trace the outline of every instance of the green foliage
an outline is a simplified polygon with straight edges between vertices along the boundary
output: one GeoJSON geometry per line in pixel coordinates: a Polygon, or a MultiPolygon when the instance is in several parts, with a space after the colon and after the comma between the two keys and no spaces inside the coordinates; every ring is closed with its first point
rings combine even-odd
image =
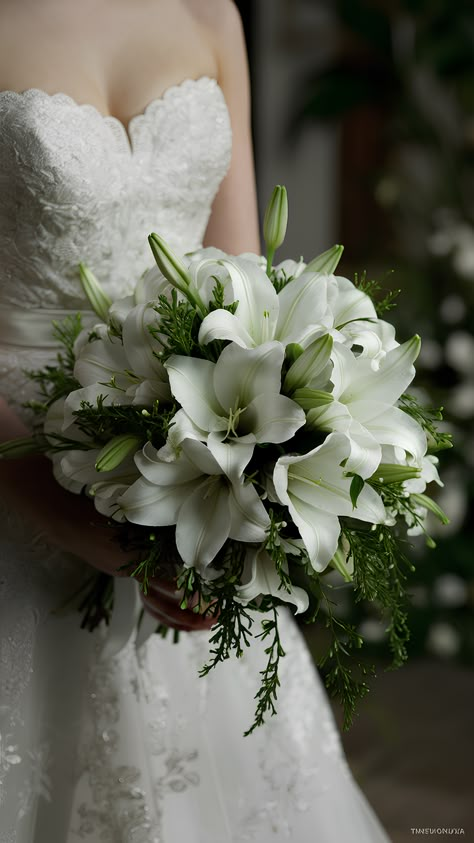
{"type": "Polygon", "coordinates": [[[317,663],[322,672],[325,684],[332,697],[338,700],[342,707],[344,715],[343,728],[347,730],[352,723],[358,704],[370,690],[365,677],[375,674],[373,665],[367,664],[357,655],[364,641],[352,625],[337,617],[333,608],[335,603],[331,598],[332,586],[325,582],[325,577],[311,573],[309,586],[315,598],[314,609],[306,616],[306,623],[320,622],[327,630],[329,635],[329,642],[322,653],[317,659],[317,663]]]}
{"type": "Polygon", "coordinates": [[[285,652],[282,647],[279,635],[277,609],[273,607],[273,619],[262,619],[262,632],[255,636],[265,641],[270,638],[270,642],[265,649],[265,653],[268,657],[266,667],[261,672],[261,685],[256,695],[257,703],[254,722],[243,736],[249,736],[256,728],[264,723],[266,714],[275,715],[276,711],[275,703],[277,699],[277,691],[280,684],[279,677],[279,663],[281,658],[285,656],[285,652]]]}
{"type": "Polygon", "coordinates": [[[452,434],[439,430],[436,423],[443,420],[443,408],[436,409],[432,408],[425,408],[421,406],[416,397],[409,394],[405,394],[400,397],[399,405],[402,410],[413,418],[423,429],[427,437],[429,451],[434,452],[452,448],[452,434]]]}
{"type": "Polygon", "coordinates": [[[159,302],[154,308],[159,317],[159,328],[150,328],[150,332],[159,340],[163,347],[160,357],[164,363],[172,354],[188,356],[201,356],[195,352],[198,346],[197,338],[200,325],[198,314],[192,304],[187,300],[179,300],[177,291],[173,287],[170,300],[164,295],[159,296],[159,302]]]}
{"type": "Polygon", "coordinates": [[[287,555],[283,545],[280,533],[286,525],[285,521],[278,520],[274,510],[270,509],[268,513],[270,520],[270,525],[268,529],[268,535],[264,547],[267,552],[275,563],[275,567],[281,581],[281,587],[287,591],[291,591],[291,579],[288,570],[289,568],[287,555]]]}
{"type": "Polygon", "coordinates": [[[356,273],[354,279],[354,285],[360,290],[372,299],[377,315],[380,318],[389,311],[393,309],[397,304],[396,300],[400,293],[400,289],[386,292],[382,299],[380,296],[384,289],[381,283],[373,279],[368,279],[366,270],[360,274],[356,273]]]}
{"type": "Polygon", "coordinates": [[[120,434],[127,434],[139,437],[143,442],[150,441],[158,448],[165,443],[170,423],[176,411],[176,404],[163,407],[157,399],[150,411],[134,405],[105,405],[103,396],[99,396],[95,406],[87,402],[82,403],[81,408],[74,413],[77,428],[87,437],[89,444],[96,447],[104,444],[120,434]]]}
{"type": "Polygon", "coordinates": [[[392,667],[399,667],[404,663],[407,657],[406,645],[409,639],[409,631],[407,623],[407,612],[408,604],[405,586],[407,575],[404,571],[414,571],[413,567],[406,557],[392,529],[384,525],[376,525],[375,529],[365,530],[355,527],[345,527],[343,533],[349,544],[351,555],[354,561],[354,586],[357,600],[366,600],[378,603],[388,618],[388,635],[389,645],[392,655],[392,667]]]}
{"type": "Polygon", "coordinates": [[[62,323],[54,322],[53,338],[61,345],[62,350],[57,353],[55,365],[46,365],[43,369],[27,371],[28,377],[37,384],[41,400],[28,402],[26,406],[33,410],[38,415],[44,415],[48,408],[57,400],[67,396],[70,392],[80,388],[80,384],[74,377],[73,372],[75,360],[74,351],[74,344],[82,329],[82,321],[80,313],[66,317],[62,323]]]}

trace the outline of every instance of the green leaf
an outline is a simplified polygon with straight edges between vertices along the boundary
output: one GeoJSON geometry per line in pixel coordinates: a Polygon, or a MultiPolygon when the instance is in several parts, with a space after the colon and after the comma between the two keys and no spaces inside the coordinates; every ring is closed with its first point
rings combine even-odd
{"type": "Polygon", "coordinates": [[[364,487],[365,481],[358,474],[354,474],[351,481],[350,490],[350,495],[352,504],[354,509],[356,508],[357,504],[358,498],[364,487]]]}

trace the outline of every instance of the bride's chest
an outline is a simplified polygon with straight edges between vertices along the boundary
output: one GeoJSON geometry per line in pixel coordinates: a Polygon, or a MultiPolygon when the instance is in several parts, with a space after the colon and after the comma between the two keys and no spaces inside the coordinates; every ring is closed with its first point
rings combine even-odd
{"type": "Polygon", "coordinates": [[[125,127],[117,118],[103,115],[92,105],[80,105],[65,94],[49,95],[35,88],[20,94],[0,92],[0,182],[4,192],[14,194],[17,205],[24,202],[81,206],[85,202],[108,199],[113,202],[144,203],[149,193],[162,203],[180,196],[204,195],[209,182],[222,178],[228,165],[231,141],[229,118],[223,95],[215,80],[204,77],[197,80],[187,80],[153,101],[125,127]]]}

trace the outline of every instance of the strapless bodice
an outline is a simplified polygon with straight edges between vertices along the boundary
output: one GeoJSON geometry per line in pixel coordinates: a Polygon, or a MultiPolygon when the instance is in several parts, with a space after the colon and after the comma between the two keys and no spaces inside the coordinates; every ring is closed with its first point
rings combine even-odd
{"type": "Polygon", "coordinates": [[[0,93],[0,304],[28,308],[77,308],[83,306],[77,266],[81,260],[93,270],[114,299],[126,294],[142,272],[154,262],[146,239],[151,230],[161,233],[178,253],[200,247],[216,192],[229,164],[231,144],[230,120],[222,92],[214,78],[189,79],[171,88],[153,102],[125,128],[117,118],[104,115],[91,105],[80,105],[66,94],[49,94],[34,88],[19,94],[6,91],[0,93]]]}

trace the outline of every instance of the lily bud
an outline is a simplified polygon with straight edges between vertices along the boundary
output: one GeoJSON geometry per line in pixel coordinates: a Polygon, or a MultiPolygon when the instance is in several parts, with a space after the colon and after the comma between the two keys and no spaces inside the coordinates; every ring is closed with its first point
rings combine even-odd
{"type": "Polygon", "coordinates": [[[332,403],[334,399],[333,395],[324,391],[307,388],[300,388],[295,390],[291,398],[306,412],[323,405],[332,403]]]}
{"type": "Polygon", "coordinates": [[[329,360],[333,345],[333,339],[328,333],[315,341],[299,355],[288,371],[286,375],[283,388],[287,394],[291,394],[294,390],[305,387],[322,371],[329,360]]]}
{"type": "Polygon", "coordinates": [[[85,294],[92,308],[103,322],[107,322],[109,317],[109,309],[112,303],[111,298],[105,292],[92,272],[81,262],[79,265],[80,280],[85,294]]]}
{"type": "Polygon", "coordinates": [[[352,556],[347,556],[343,549],[339,546],[329,564],[333,568],[340,573],[346,582],[352,582],[354,567],[352,556]]]}
{"type": "Polygon", "coordinates": [[[334,245],[333,247],[314,258],[306,267],[305,272],[316,272],[327,275],[333,274],[338,265],[344,250],[343,245],[334,245]]]}
{"type": "Polygon", "coordinates": [[[119,466],[124,460],[128,456],[139,448],[142,440],[138,437],[127,434],[123,434],[115,437],[111,440],[103,447],[98,456],[95,465],[96,471],[103,472],[111,471],[119,466]]]}
{"type": "Polygon", "coordinates": [[[416,467],[399,465],[397,464],[385,464],[381,463],[370,479],[377,482],[385,485],[394,483],[398,483],[413,479],[419,478],[422,470],[416,467]]]}
{"type": "Polygon", "coordinates": [[[202,316],[206,314],[206,309],[198,293],[193,287],[192,279],[185,265],[180,258],[175,255],[162,237],[155,233],[149,235],[148,240],[155,260],[160,270],[170,284],[181,292],[202,316]]]}
{"type": "Polygon", "coordinates": [[[37,453],[41,450],[38,441],[33,437],[21,437],[12,440],[8,440],[0,444],[0,459],[13,459],[22,457],[31,454],[37,453]]]}
{"type": "Polygon", "coordinates": [[[410,495],[411,501],[429,510],[439,519],[441,523],[445,525],[449,524],[449,519],[447,516],[438,504],[426,495],[421,493],[415,493],[410,495]]]}
{"type": "Polygon", "coordinates": [[[285,238],[288,220],[288,201],[286,187],[277,185],[274,190],[265,212],[263,229],[265,242],[269,253],[273,254],[277,248],[281,246],[285,238]]]}
{"type": "Polygon", "coordinates": [[[185,294],[192,280],[183,262],[172,251],[168,246],[164,239],[156,233],[149,234],[148,239],[153,255],[158,266],[161,271],[170,284],[180,290],[185,294]]]}

